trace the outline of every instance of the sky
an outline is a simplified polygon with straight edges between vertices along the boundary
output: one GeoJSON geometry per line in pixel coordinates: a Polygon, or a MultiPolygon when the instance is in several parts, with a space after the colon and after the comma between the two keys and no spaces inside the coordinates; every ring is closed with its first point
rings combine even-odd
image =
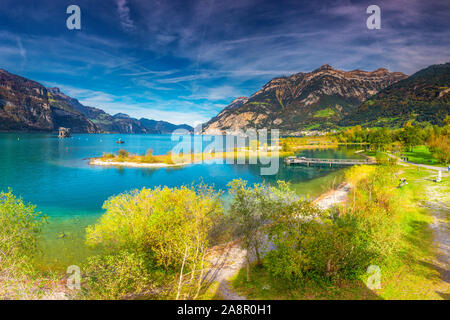
{"type": "Polygon", "coordinates": [[[374,70],[380,68],[412,74],[427,65],[450,62],[450,0],[333,1],[269,0],[104,0],[0,0],[0,68],[37,81],[49,87],[57,86],[64,92],[86,105],[100,108],[111,114],[122,112],[137,118],[143,117],[158,120],[195,125],[205,122],[218,113],[236,97],[251,95],[272,78],[302,72],[309,72],[326,63],[343,70],[374,70]],[[78,5],[81,10],[81,30],[69,30],[66,26],[67,15],[66,10],[69,5],[78,5]],[[377,4],[381,10],[381,29],[368,29],[366,25],[368,5],[377,4]]]}

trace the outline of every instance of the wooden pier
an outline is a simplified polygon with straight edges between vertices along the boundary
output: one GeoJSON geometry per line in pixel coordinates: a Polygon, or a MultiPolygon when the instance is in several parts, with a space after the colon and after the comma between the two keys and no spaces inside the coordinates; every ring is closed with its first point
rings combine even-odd
{"type": "Polygon", "coordinates": [[[328,166],[332,167],[334,165],[343,165],[347,166],[356,165],[364,165],[375,164],[371,160],[367,159],[322,159],[316,158],[294,157],[288,157],[284,160],[287,165],[295,165],[318,166],[328,166]]]}

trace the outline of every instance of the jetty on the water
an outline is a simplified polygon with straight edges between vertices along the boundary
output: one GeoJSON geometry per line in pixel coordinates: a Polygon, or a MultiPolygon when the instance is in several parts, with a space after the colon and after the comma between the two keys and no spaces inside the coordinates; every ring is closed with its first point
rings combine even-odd
{"type": "Polygon", "coordinates": [[[353,165],[363,165],[374,164],[374,162],[369,159],[325,159],[315,158],[297,157],[291,156],[284,159],[286,165],[295,165],[318,166],[328,166],[332,167],[334,165],[346,165],[344,166],[353,165]]]}

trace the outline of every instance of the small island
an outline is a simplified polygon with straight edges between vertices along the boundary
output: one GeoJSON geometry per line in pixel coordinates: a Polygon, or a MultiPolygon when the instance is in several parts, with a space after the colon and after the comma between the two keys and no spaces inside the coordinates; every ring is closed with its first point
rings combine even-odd
{"type": "Polygon", "coordinates": [[[170,153],[163,155],[153,155],[153,150],[148,150],[145,154],[141,155],[132,154],[127,151],[128,150],[120,149],[117,154],[111,153],[103,154],[103,156],[96,158],[90,158],[89,165],[104,166],[136,167],[152,168],[179,166],[187,164],[183,162],[175,163],[172,159],[172,154],[170,153]]]}
{"type": "Polygon", "coordinates": [[[156,168],[181,166],[219,159],[245,159],[261,157],[268,157],[289,156],[294,152],[281,150],[281,147],[273,148],[264,146],[255,148],[250,147],[240,148],[235,148],[234,150],[217,152],[212,151],[200,153],[186,153],[174,154],[171,152],[161,155],[154,155],[151,148],[146,153],[141,155],[128,153],[128,151],[123,149],[119,150],[117,154],[112,153],[104,154],[100,157],[90,159],[89,164],[99,166],[137,167],[146,168],[156,168]]]}
{"type": "Polygon", "coordinates": [[[117,154],[111,153],[107,153],[100,157],[90,158],[89,165],[104,166],[133,167],[150,168],[156,168],[182,166],[190,164],[219,159],[248,159],[262,157],[285,157],[295,155],[295,153],[301,150],[314,149],[325,149],[337,147],[337,141],[328,137],[302,138],[296,137],[281,138],[277,146],[268,146],[267,143],[261,145],[257,140],[250,141],[249,146],[237,148],[227,151],[205,151],[201,153],[195,153],[191,152],[187,153],[174,154],[171,152],[161,155],[154,155],[151,148],[144,154],[140,155],[131,153],[123,149],[119,150],[117,154]]]}

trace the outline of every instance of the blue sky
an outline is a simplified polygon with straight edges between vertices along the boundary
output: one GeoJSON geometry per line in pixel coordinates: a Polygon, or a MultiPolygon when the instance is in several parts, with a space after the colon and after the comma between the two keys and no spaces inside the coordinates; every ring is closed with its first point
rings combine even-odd
{"type": "Polygon", "coordinates": [[[428,65],[450,61],[450,1],[418,0],[375,1],[225,0],[69,0],[0,0],[0,68],[38,81],[48,86],[58,86],[65,93],[80,100],[84,104],[101,108],[112,114],[123,112],[138,118],[143,117],[193,125],[206,121],[237,97],[251,95],[273,77],[311,71],[326,63],[338,69],[351,70],[356,69],[373,70],[381,67],[410,74],[428,65]],[[76,3],[81,9],[81,30],[67,30],[66,25],[66,7],[76,3]],[[381,30],[366,29],[366,7],[376,3],[381,9],[381,30]]]}

